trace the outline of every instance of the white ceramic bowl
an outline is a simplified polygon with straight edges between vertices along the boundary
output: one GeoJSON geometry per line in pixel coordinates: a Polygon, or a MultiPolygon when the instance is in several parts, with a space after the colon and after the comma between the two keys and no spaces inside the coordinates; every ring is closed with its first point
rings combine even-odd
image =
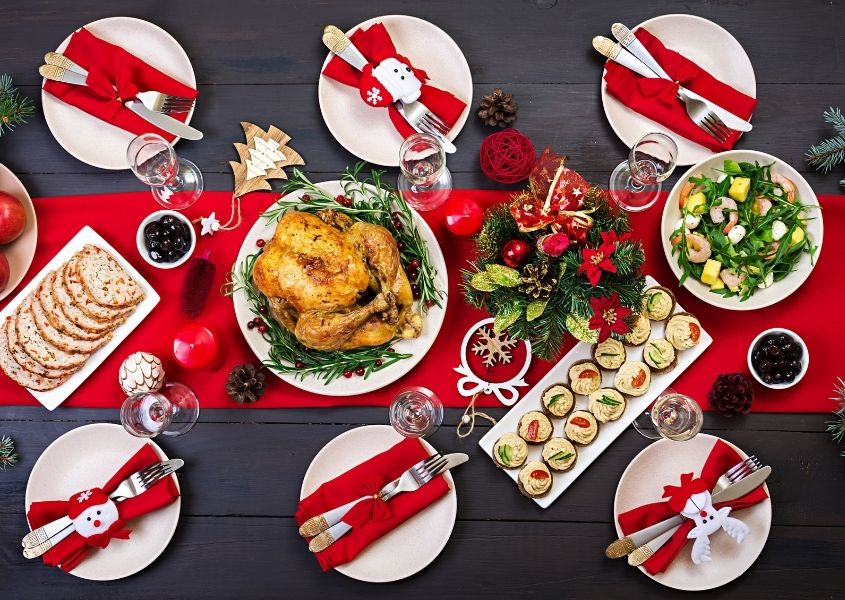
{"type": "MultiPolygon", "coordinates": [[[[787,177],[795,183],[797,196],[805,206],[818,206],[818,199],[809,184],[793,167],[772,155],[752,150],[734,150],[716,154],[692,167],[681,176],[671,191],[664,207],[660,233],[666,258],[672,271],[680,279],[683,271],[672,253],[672,247],[669,239],[681,215],[678,201],[681,189],[690,177],[704,175],[716,178],[725,161],[729,159],[739,162],[758,162],[762,164],[773,164],[772,171],[787,177]]],[[[796,264],[794,272],[766,289],[759,289],[745,302],[736,297],[727,298],[710,292],[710,287],[693,278],[688,278],[683,286],[699,299],[712,305],[730,310],[755,310],[775,304],[799,289],[811,273],[820,256],[823,238],[823,216],[821,210],[809,208],[807,212],[811,218],[807,223],[807,234],[817,248],[814,258],[804,254],[796,264]]]]}
{"type": "Polygon", "coordinates": [[[762,332],[756,336],[749,347],[747,355],[747,363],[752,375],[757,382],[766,387],[772,389],[784,389],[792,387],[801,381],[808,369],[810,358],[808,349],[803,339],[793,331],[783,328],[772,328],[762,332]],[[763,337],[773,333],[775,334],[784,333],[791,336],[801,347],[803,351],[803,355],[801,359],[802,364],[802,368],[795,378],[792,382],[776,383],[765,383],[755,369],[752,363],[752,356],[754,349],[763,337]]]}
{"type": "Polygon", "coordinates": [[[137,230],[136,237],[136,242],[138,250],[143,259],[149,264],[161,269],[170,269],[175,268],[183,264],[190,258],[194,251],[196,246],[196,233],[193,225],[188,218],[178,212],[170,210],[159,210],[148,215],[140,224],[137,230]],[[190,234],[190,244],[188,250],[179,260],[169,263],[165,262],[161,263],[153,261],[144,242],[144,229],[147,224],[158,219],[166,215],[173,216],[187,224],[190,234]]]}

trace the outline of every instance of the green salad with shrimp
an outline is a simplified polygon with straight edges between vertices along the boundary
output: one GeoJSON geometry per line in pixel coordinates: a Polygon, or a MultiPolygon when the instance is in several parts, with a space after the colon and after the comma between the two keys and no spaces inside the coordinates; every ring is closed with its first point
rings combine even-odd
{"type": "Polygon", "coordinates": [[[820,207],[804,205],[797,196],[796,186],[790,179],[772,172],[771,165],[725,160],[720,176],[714,180],[707,176],[691,177],[681,190],[679,201],[682,216],[669,238],[682,271],[681,286],[690,276],[710,287],[710,291],[725,297],[737,296],[744,302],[758,290],[768,288],[789,275],[805,253],[813,262],[816,248],[807,233],[808,209],[820,207]]]}

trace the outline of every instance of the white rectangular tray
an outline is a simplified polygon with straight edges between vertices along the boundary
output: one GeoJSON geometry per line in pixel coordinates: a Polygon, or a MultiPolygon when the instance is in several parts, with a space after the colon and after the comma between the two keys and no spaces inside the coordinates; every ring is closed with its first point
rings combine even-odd
{"type": "Polygon", "coordinates": [[[86,244],[93,244],[107,250],[144,290],[145,297],[126,321],[115,329],[109,342],[92,354],[84,365],[66,381],[55,389],[47,391],[39,391],[27,390],[43,405],[49,410],[53,410],[68,398],[87,378],[143,320],[159,302],[160,297],[147,281],[139,274],[137,270],[95,231],[90,226],[84,226],[0,313],[0,324],[15,311],[20,303],[36,288],[47,274],[56,269],[86,244]]]}
{"type": "MultiPolygon", "coordinates": [[[[575,466],[569,471],[552,473],[554,479],[552,487],[547,495],[533,500],[544,509],[550,506],[631,423],[682,373],[697,359],[712,342],[712,337],[702,328],[700,342],[694,348],[679,352],[677,364],[673,370],[664,374],[652,374],[651,384],[647,393],[638,398],[627,397],[626,410],[620,419],[599,425],[599,433],[593,442],[586,446],[577,446],[578,457],[575,466]]],[[[541,410],[540,398],[543,390],[555,383],[564,383],[568,381],[568,369],[573,362],[584,359],[591,359],[591,344],[580,342],[568,353],[483,437],[479,440],[479,444],[491,460],[492,446],[504,433],[516,431],[518,422],[522,415],[531,410],[541,410]]],[[[552,418],[553,437],[563,437],[564,419],[552,418]]],[[[665,322],[652,322],[651,338],[657,339],[663,337],[665,322]]],[[[542,444],[529,445],[528,460],[541,460],[542,444]]],[[[614,371],[602,370],[602,387],[613,387],[614,371]]],[[[629,360],[640,360],[643,346],[634,347],[626,346],[629,360]]],[[[585,396],[576,395],[574,410],[587,410],[587,400],[585,396]]],[[[502,470],[516,482],[519,469],[502,470]]],[[[659,285],[655,279],[647,275],[647,287],[659,285]]],[[[683,312],[681,305],[676,305],[675,312],[683,312]]]]}

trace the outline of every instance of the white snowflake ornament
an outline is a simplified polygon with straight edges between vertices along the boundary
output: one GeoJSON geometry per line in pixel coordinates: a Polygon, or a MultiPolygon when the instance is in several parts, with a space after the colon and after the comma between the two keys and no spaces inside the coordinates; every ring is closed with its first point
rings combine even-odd
{"type": "Polygon", "coordinates": [[[203,217],[200,219],[201,227],[201,236],[208,235],[212,235],[218,231],[219,231],[221,226],[219,221],[216,217],[216,213],[212,212],[208,217],[203,217]]]}
{"type": "Polygon", "coordinates": [[[482,357],[482,361],[485,366],[491,367],[497,364],[508,364],[512,359],[510,351],[517,345],[517,341],[510,338],[507,332],[503,331],[498,333],[494,332],[491,327],[483,327],[477,330],[478,340],[471,349],[473,353],[482,357]]]}
{"type": "Polygon", "coordinates": [[[367,93],[367,102],[368,102],[374,105],[378,104],[382,98],[380,91],[377,87],[372,87],[367,93]]]}

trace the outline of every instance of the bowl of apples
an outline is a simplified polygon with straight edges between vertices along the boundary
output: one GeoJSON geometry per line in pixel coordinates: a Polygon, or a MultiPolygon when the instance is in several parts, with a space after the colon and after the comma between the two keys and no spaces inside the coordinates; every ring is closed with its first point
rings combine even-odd
{"type": "Polygon", "coordinates": [[[4,165],[0,164],[0,300],[9,295],[23,279],[31,264],[37,244],[37,222],[33,204],[29,195],[19,179],[4,165]]]}

